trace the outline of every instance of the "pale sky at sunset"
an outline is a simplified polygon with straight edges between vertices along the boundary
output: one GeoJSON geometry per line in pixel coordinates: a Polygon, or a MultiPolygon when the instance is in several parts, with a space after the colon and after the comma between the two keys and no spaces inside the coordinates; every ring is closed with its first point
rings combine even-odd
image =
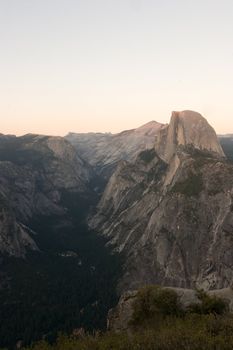
{"type": "Polygon", "coordinates": [[[0,110],[1,122],[0,133],[14,133],[19,135],[30,132],[63,135],[70,131],[78,132],[95,131],[110,131],[114,132],[139,126],[151,120],[168,122],[172,110],[193,109],[203,114],[219,133],[233,133],[233,0],[0,0],[0,110]]]}

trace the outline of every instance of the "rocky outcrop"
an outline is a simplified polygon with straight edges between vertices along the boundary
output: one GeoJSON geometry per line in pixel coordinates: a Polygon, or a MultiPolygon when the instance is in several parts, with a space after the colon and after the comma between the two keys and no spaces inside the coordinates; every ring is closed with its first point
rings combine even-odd
{"type": "Polygon", "coordinates": [[[119,161],[124,160],[129,161],[133,161],[137,155],[137,154],[146,149],[149,149],[153,147],[155,142],[155,138],[163,125],[154,121],[152,121],[136,129],[121,132],[117,134],[103,133],[89,133],[85,134],[69,133],[66,138],[77,150],[82,157],[84,159],[93,166],[97,173],[108,179],[114,171],[119,161]]]}
{"type": "Polygon", "coordinates": [[[136,290],[134,291],[128,291],[122,294],[122,295],[116,307],[110,310],[109,310],[108,314],[107,323],[107,329],[111,331],[117,332],[124,331],[129,329],[129,322],[131,321],[133,314],[133,304],[135,301],[137,296],[137,292],[136,290]]]}
{"type": "Polygon", "coordinates": [[[61,137],[52,137],[37,135],[26,135],[23,137],[0,137],[0,253],[17,256],[24,256],[27,249],[34,250],[38,249],[35,239],[35,235],[30,229],[30,222],[33,218],[38,217],[61,216],[66,215],[67,209],[63,203],[62,199],[65,194],[75,194],[86,197],[90,191],[89,183],[93,175],[91,167],[77,155],[77,153],[70,143],[61,137]]]}
{"type": "MultiPolygon", "coordinates": [[[[129,291],[124,293],[121,297],[118,304],[115,308],[110,310],[108,314],[108,329],[115,332],[125,331],[131,329],[129,324],[132,318],[133,314],[133,304],[137,297],[137,290],[134,291],[129,291]]],[[[168,287],[167,289],[173,290],[178,296],[181,307],[186,311],[190,305],[200,303],[199,299],[198,299],[196,290],[190,289],[176,288],[172,288],[168,287]]],[[[225,301],[228,306],[231,313],[233,312],[233,290],[230,288],[224,288],[224,289],[209,291],[208,290],[207,295],[217,297],[225,301]]]]}
{"type": "Polygon", "coordinates": [[[155,147],[157,153],[165,162],[169,163],[174,155],[176,154],[178,149],[182,146],[184,147],[190,145],[191,145],[196,149],[213,153],[215,157],[223,157],[225,156],[219,142],[216,134],[214,130],[208,123],[199,113],[191,111],[184,111],[180,112],[172,112],[171,119],[169,125],[161,129],[158,135],[155,147]]]}
{"type": "Polygon", "coordinates": [[[99,204],[96,215],[90,219],[90,226],[96,229],[109,239],[109,244],[114,250],[122,253],[125,257],[124,272],[119,284],[119,290],[135,289],[145,284],[154,284],[187,288],[201,287],[207,290],[224,288],[230,286],[233,276],[233,256],[231,248],[233,241],[233,165],[225,159],[215,133],[205,120],[198,113],[183,112],[172,115],[171,124],[167,127],[163,137],[159,136],[160,144],[156,143],[157,153],[153,150],[144,152],[139,155],[135,163],[122,162],[113,176],[112,176],[99,204]]]}
{"type": "Polygon", "coordinates": [[[6,199],[0,194],[0,253],[5,254],[12,255],[17,257],[21,256],[25,254],[27,249],[34,250],[39,250],[36,244],[30,235],[30,229],[16,220],[16,218],[13,212],[9,206],[6,199]]]}

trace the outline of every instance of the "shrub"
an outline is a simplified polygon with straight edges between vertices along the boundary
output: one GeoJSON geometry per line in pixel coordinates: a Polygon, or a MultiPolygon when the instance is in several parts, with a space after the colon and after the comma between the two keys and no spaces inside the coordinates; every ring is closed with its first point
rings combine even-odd
{"type": "Polygon", "coordinates": [[[186,179],[182,182],[176,182],[171,191],[176,193],[180,193],[188,197],[195,196],[199,195],[203,188],[203,185],[202,178],[201,174],[194,174],[190,173],[187,179],[186,179]]]}
{"type": "Polygon", "coordinates": [[[144,326],[128,334],[125,332],[114,334],[110,333],[106,333],[95,336],[87,335],[82,339],[65,336],[59,337],[56,343],[50,347],[47,343],[41,342],[29,350],[137,350],[214,350],[233,350],[233,318],[226,316],[218,316],[216,319],[214,315],[207,315],[189,314],[181,318],[168,316],[155,326],[151,325],[148,327],[144,326]]]}
{"type": "Polygon", "coordinates": [[[174,290],[162,288],[158,286],[147,286],[139,290],[135,301],[133,305],[133,309],[132,324],[140,324],[144,322],[144,321],[166,316],[176,316],[180,315],[182,311],[180,305],[178,296],[174,290]]]}
{"type": "Polygon", "coordinates": [[[233,315],[229,314],[221,314],[226,312],[227,308],[226,303],[222,300],[214,296],[210,296],[200,290],[196,291],[200,304],[193,304],[193,308],[189,308],[191,312],[182,313],[178,296],[172,289],[155,286],[148,286],[139,290],[134,305],[134,320],[136,327],[129,332],[112,333],[110,332],[90,334],[86,333],[82,336],[77,337],[73,336],[60,335],[55,344],[50,345],[43,341],[33,346],[29,350],[136,350],[198,350],[233,350],[233,315]],[[155,322],[158,318],[159,322],[155,322]]]}
{"type": "Polygon", "coordinates": [[[155,150],[153,149],[148,149],[150,150],[145,150],[140,153],[139,155],[140,159],[144,161],[145,163],[149,163],[155,158],[156,154],[155,150]]]}
{"type": "Polygon", "coordinates": [[[189,306],[189,312],[193,313],[202,314],[208,314],[221,315],[227,312],[228,310],[228,304],[222,299],[215,296],[211,296],[206,293],[202,290],[197,290],[197,296],[200,302],[201,303],[195,303],[189,306]]]}

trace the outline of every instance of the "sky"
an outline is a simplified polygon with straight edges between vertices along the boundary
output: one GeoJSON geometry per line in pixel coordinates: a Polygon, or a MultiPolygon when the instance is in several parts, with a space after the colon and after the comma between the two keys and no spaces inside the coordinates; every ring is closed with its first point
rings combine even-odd
{"type": "Polygon", "coordinates": [[[58,0],[0,0],[0,132],[21,135],[29,132],[63,136],[69,132],[108,131],[115,132],[140,126],[149,121],[169,122],[171,111],[189,109],[200,112],[219,133],[233,133],[233,0],[58,0]]]}

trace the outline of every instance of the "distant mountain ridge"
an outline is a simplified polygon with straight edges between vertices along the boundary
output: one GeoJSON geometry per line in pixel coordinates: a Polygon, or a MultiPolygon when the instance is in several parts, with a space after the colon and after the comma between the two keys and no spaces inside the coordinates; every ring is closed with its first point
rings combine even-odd
{"type": "Polygon", "coordinates": [[[154,146],[155,138],[159,131],[164,125],[155,121],[152,121],[136,129],[123,131],[117,134],[105,133],[88,133],[86,134],[70,133],[65,138],[74,146],[81,157],[91,164],[96,172],[108,180],[111,175],[114,171],[119,161],[122,160],[132,161],[136,158],[137,154],[146,149],[150,149],[154,146]]]}

